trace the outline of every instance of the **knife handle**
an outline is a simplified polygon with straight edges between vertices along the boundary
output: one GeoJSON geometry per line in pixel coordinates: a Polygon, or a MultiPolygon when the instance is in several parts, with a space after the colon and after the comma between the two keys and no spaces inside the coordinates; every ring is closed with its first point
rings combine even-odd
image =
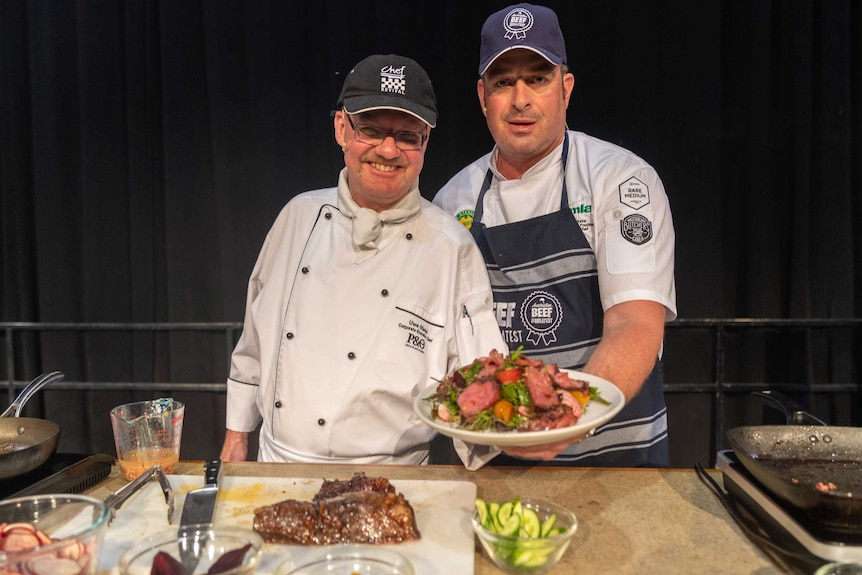
{"type": "Polygon", "coordinates": [[[218,486],[220,483],[222,472],[222,463],[220,459],[207,460],[204,465],[204,485],[213,485],[218,486]]]}

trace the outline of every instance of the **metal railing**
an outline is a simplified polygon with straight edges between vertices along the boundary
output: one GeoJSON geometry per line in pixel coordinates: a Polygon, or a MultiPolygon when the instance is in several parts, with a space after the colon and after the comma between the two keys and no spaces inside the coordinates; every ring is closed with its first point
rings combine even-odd
{"type": "MultiPolygon", "coordinates": [[[[804,329],[809,330],[847,328],[862,329],[862,319],[765,319],[755,318],[705,319],[679,319],[665,325],[667,331],[694,329],[706,329],[712,332],[712,346],[714,361],[712,372],[713,380],[708,383],[675,383],[664,386],[667,393],[706,393],[719,392],[723,389],[732,389],[736,391],[757,390],[764,386],[764,382],[753,382],[743,383],[726,381],[725,374],[726,342],[728,331],[774,329],[779,330],[804,329]]],[[[849,392],[859,391],[859,383],[845,383],[829,384],[821,383],[817,384],[817,391],[849,392]]],[[[797,391],[811,391],[813,382],[803,384],[782,384],[785,389],[797,391]]]]}
{"type": "MultiPolygon", "coordinates": [[[[136,322],[85,322],[81,323],[65,322],[0,322],[0,328],[5,340],[4,353],[6,378],[4,383],[11,401],[15,396],[15,390],[27,384],[27,380],[16,380],[15,349],[16,336],[23,333],[62,332],[79,333],[90,332],[197,332],[222,333],[224,341],[228,366],[231,353],[243,326],[242,322],[156,322],[152,323],[136,322]]],[[[226,392],[226,382],[215,383],[205,382],[186,383],[180,382],[86,382],[65,380],[52,385],[52,389],[97,390],[172,390],[181,389],[191,391],[226,392]]]]}
{"type": "MultiPolygon", "coordinates": [[[[709,381],[697,382],[666,381],[664,389],[666,394],[712,394],[713,445],[724,435],[723,412],[728,395],[774,387],[793,392],[834,394],[841,393],[859,394],[861,388],[858,381],[819,383],[811,381],[792,383],[738,382],[728,381],[726,376],[727,340],[731,333],[756,330],[827,330],[848,328],[854,331],[854,341],[859,341],[857,332],[862,328],[862,319],[759,319],[755,318],[703,319],[679,319],[666,325],[667,337],[671,337],[679,330],[705,330],[710,333],[712,363],[709,381]]],[[[15,350],[16,340],[24,333],[64,332],[78,333],[89,332],[199,332],[222,333],[227,361],[242,329],[242,322],[87,323],[31,322],[0,322],[0,330],[5,340],[5,386],[11,403],[19,389],[26,385],[27,380],[16,380],[15,350]]],[[[180,390],[225,393],[227,385],[223,382],[93,382],[71,381],[67,380],[51,386],[58,389],[91,390],[134,390],[149,391],[180,390]]]]}
{"type": "MultiPolygon", "coordinates": [[[[713,359],[711,381],[702,383],[671,382],[665,381],[664,390],[666,394],[696,393],[695,394],[712,394],[711,416],[712,422],[711,453],[715,453],[725,435],[726,423],[724,416],[727,396],[767,389],[779,389],[785,392],[828,394],[848,393],[859,394],[862,389],[858,381],[836,382],[815,382],[808,377],[805,382],[768,382],[758,381],[742,382],[728,381],[726,377],[727,340],[731,332],[751,332],[757,330],[776,330],[780,332],[795,330],[813,331],[817,330],[854,329],[855,342],[860,342],[858,330],[862,329],[862,319],[770,319],[752,318],[704,319],[679,319],[666,325],[667,331],[701,329],[711,332],[712,355],[713,359]]],[[[860,369],[857,362],[853,368],[860,369]]]]}

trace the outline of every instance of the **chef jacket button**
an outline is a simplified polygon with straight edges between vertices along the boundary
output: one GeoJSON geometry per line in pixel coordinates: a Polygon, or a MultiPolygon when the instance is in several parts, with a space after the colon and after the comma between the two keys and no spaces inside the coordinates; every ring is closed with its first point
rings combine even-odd
{"type": "Polygon", "coordinates": [[[321,418],[320,417],[317,421],[318,425],[321,426],[325,425],[326,422],[325,419],[321,418]]]}
{"type": "Polygon", "coordinates": [[[283,405],[281,401],[276,401],[274,405],[275,405],[276,408],[280,409],[282,406],[283,405]]]}
{"type": "Polygon", "coordinates": [[[353,352],[349,352],[347,356],[348,358],[352,360],[356,358],[356,354],[353,352]]]}
{"type": "Polygon", "coordinates": [[[324,217],[328,220],[332,218],[332,214],[330,212],[326,212],[324,217]]]}
{"type": "Polygon", "coordinates": [[[385,297],[389,295],[389,293],[387,289],[383,289],[381,292],[381,295],[385,297]]]}
{"type": "Polygon", "coordinates": [[[293,332],[289,332],[286,334],[286,338],[289,339],[289,340],[294,338],[294,334],[293,332]]]}
{"type": "Polygon", "coordinates": [[[407,233],[405,237],[406,237],[407,240],[412,240],[412,237],[413,239],[412,233],[407,233]]]}
{"type": "Polygon", "coordinates": [[[301,272],[304,274],[308,274],[310,270],[309,269],[307,266],[305,266],[301,268],[301,272]]]}

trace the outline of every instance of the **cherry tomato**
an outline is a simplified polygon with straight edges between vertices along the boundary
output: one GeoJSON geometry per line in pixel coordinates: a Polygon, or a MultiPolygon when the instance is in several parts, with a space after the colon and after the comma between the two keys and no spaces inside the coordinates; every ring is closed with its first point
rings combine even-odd
{"type": "Polygon", "coordinates": [[[497,373],[496,376],[497,380],[501,383],[512,383],[522,379],[522,373],[520,368],[516,367],[512,367],[503,370],[497,373]]]}
{"type": "Polygon", "coordinates": [[[507,400],[501,399],[494,404],[493,409],[493,413],[496,418],[507,423],[510,421],[514,413],[514,405],[507,400]]]}
{"type": "Polygon", "coordinates": [[[571,393],[581,406],[584,406],[590,399],[589,392],[573,391],[571,393]]]}

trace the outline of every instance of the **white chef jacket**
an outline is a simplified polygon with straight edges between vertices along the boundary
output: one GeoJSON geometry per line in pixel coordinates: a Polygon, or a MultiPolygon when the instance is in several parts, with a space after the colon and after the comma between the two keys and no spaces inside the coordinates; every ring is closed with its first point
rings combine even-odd
{"type": "MultiPolygon", "coordinates": [[[[601,303],[605,310],[619,303],[634,300],[656,301],[666,307],[666,321],[672,321],[677,316],[674,270],[675,236],[668,198],[657,172],[641,158],[626,149],[579,132],[567,131],[569,154],[565,173],[569,205],[596,257],[601,303]],[[627,223],[648,222],[651,236],[635,235],[627,223]]],[[[492,161],[496,148],[459,172],[435,195],[434,202],[469,228],[480,189],[490,166],[494,176],[484,201],[483,223],[490,227],[545,215],[559,209],[563,175],[561,145],[526,172],[520,179],[508,180],[500,175],[492,161]]]]}
{"type": "MultiPolygon", "coordinates": [[[[226,428],[250,433],[262,420],[259,461],[278,461],[416,464],[427,461],[429,442],[436,433],[413,413],[413,398],[451,371],[495,350],[506,350],[492,311],[492,293],[482,257],[469,233],[458,222],[423,198],[418,216],[400,224],[384,223],[376,254],[367,259],[356,258],[351,238],[352,220],[337,209],[337,187],[299,194],[282,209],[265,241],[249,281],[243,333],[233,353],[228,386],[226,428]]],[[[477,468],[493,457],[498,451],[456,443],[456,450],[468,468],[477,468]]],[[[338,186],[347,186],[344,170],[338,186]]]]}

